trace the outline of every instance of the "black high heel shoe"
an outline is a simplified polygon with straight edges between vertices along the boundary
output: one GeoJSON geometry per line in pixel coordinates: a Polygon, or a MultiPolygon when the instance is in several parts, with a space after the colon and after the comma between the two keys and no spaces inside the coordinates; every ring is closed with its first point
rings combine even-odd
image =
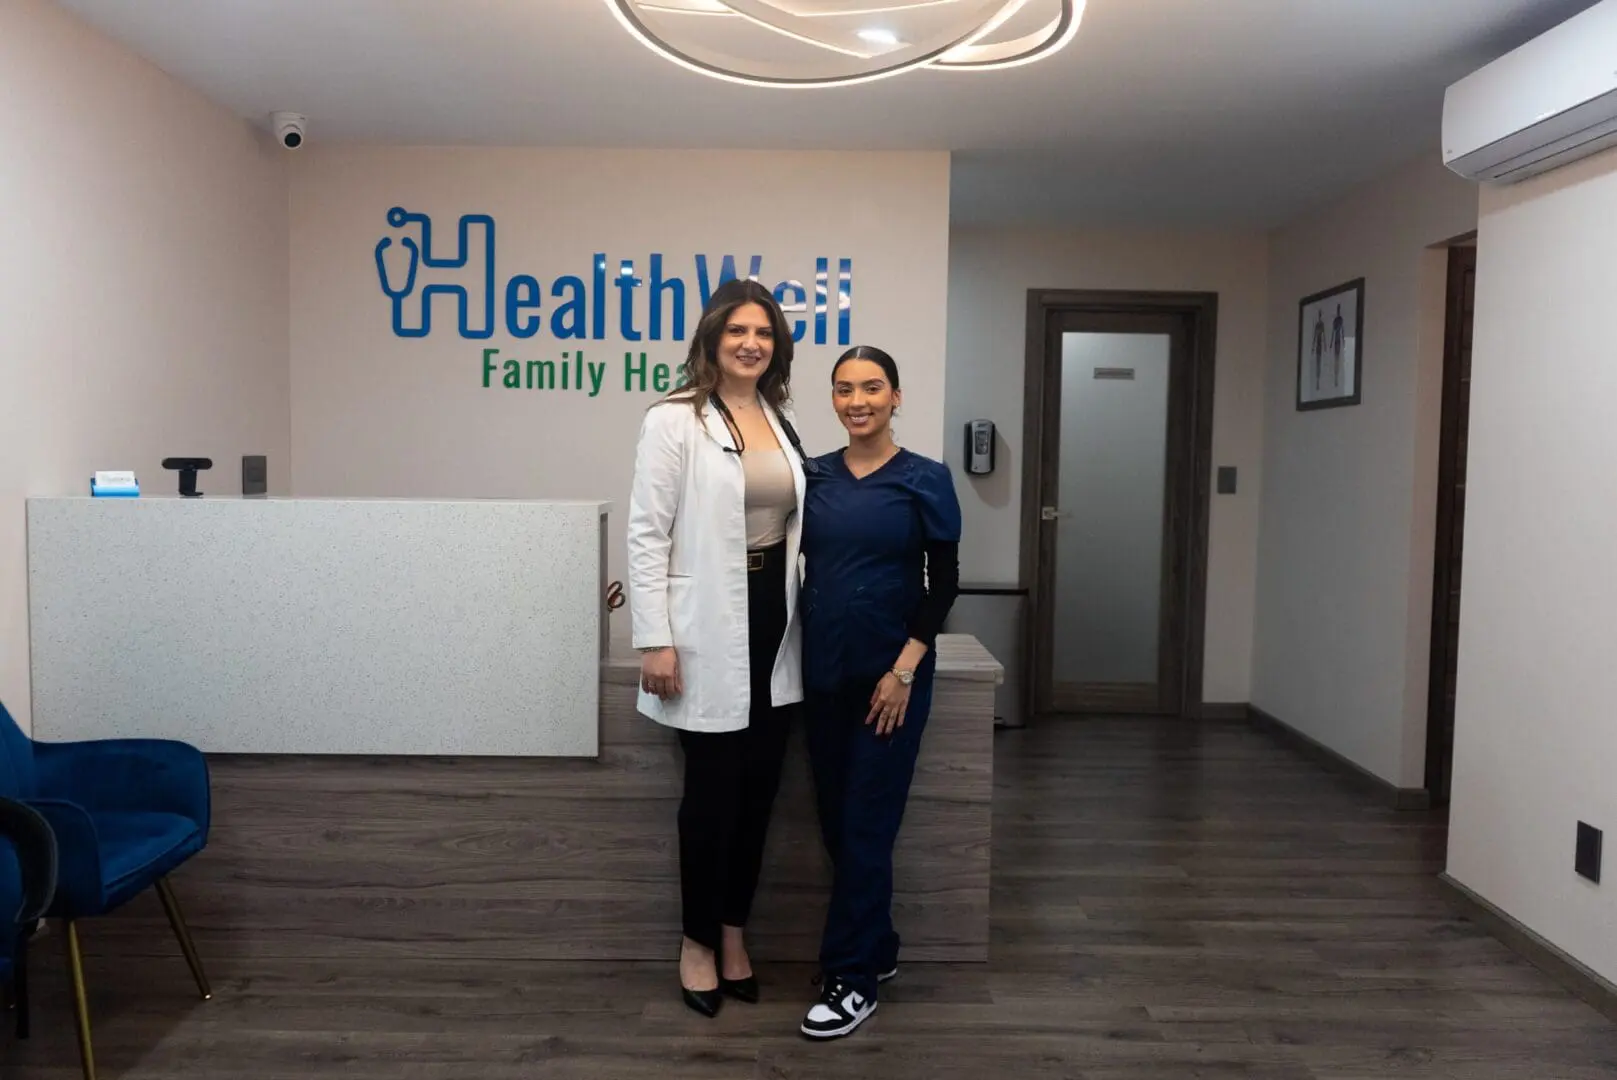
{"type": "Polygon", "coordinates": [[[747,1004],[757,1004],[760,999],[760,992],[755,973],[740,979],[728,979],[723,976],[722,954],[718,954],[715,959],[719,973],[719,988],[722,994],[747,1004]]]}
{"type": "Polygon", "coordinates": [[[760,991],[755,975],[750,975],[742,979],[732,980],[720,977],[720,992],[725,995],[748,1004],[757,1004],[760,999],[760,991]]]}
{"type": "MultiPolygon", "coordinates": [[[[708,1018],[716,1017],[722,1005],[724,981],[721,977],[719,988],[707,990],[694,990],[684,986],[681,979],[682,998],[686,1006],[708,1018]]],[[[683,950],[683,942],[676,958],[676,967],[683,950]]],[[[718,963],[717,956],[715,956],[715,967],[718,963]]]]}
{"type": "Polygon", "coordinates": [[[721,989],[697,991],[681,986],[684,1003],[691,1009],[709,1018],[716,1017],[722,1004],[721,989]]]}

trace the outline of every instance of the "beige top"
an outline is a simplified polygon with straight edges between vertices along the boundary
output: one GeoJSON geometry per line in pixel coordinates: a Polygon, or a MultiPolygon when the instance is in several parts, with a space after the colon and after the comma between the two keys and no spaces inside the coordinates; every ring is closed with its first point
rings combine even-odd
{"type": "Polygon", "coordinates": [[[745,480],[745,514],[748,550],[767,548],[785,540],[788,520],[796,508],[796,494],[793,470],[783,448],[764,451],[746,451],[741,454],[745,480]]]}

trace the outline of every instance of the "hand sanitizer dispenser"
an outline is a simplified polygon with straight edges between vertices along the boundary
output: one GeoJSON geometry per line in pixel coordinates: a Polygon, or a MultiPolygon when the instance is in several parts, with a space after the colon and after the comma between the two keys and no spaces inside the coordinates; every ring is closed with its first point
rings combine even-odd
{"type": "Polygon", "coordinates": [[[995,425],[991,420],[978,419],[967,422],[965,434],[966,439],[964,460],[967,473],[971,475],[986,475],[993,472],[995,459],[995,425]]]}

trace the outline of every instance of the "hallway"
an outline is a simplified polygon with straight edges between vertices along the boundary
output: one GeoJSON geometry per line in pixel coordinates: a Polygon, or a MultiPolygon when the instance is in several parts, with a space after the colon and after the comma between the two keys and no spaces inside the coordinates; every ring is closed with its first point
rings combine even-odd
{"type": "Polygon", "coordinates": [[[996,797],[994,996],[1001,1012],[1026,1000],[1061,1001],[1074,1044],[1063,1056],[1083,1076],[1275,1076],[1341,1080],[1392,1076],[1538,1080],[1617,1076],[1617,1027],[1451,908],[1440,886],[1446,828],[1440,815],[1393,812],[1356,785],[1245,725],[1083,721],[1000,736],[996,797]]]}
{"type": "MultiPolygon", "coordinates": [[[[912,964],[887,989],[874,1021],[842,1045],[808,1045],[793,1032],[810,992],[811,967],[761,967],[765,1004],[727,1007],[716,1022],[702,1021],[679,1005],[671,966],[407,961],[367,965],[264,959],[218,966],[213,1002],[193,1005],[182,960],[143,969],[102,954],[90,960],[97,1055],[104,1080],[263,1080],[295,1077],[622,1080],[651,1076],[831,1080],[835,1078],[1169,1080],[1174,1078],[1584,1080],[1617,1076],[1617,1027],[1450,908],[1433,876],[1442,868],[1444,823],[1433,815],[1397,813],[1266,736],[1241,725],[1127,721],[1069,723],[998,734],[993,961],[988,972],[912,964]]],[[[7,1080],[70,1080],[78,1075],[58,933],[36,953],[35,1037],[3,1073],[7,1080]]]]}

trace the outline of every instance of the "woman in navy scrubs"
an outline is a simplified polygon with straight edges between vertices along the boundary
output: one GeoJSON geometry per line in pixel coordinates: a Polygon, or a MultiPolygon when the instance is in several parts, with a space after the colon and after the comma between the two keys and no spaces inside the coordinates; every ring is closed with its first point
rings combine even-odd
{"type": "Polygon", "coordinates": [[[801,1031],[811,1038],[835,1038],[852,1032],[876,1009],[878,984],[896,974],[899,938],[891,923],[892,856],[932,699],[936,637],[958,591],[959,506],[948,466],[896,446],[890,421],[901,400],[897,365],[884,350],[862,345],[843,354],[832,371],[833,405],[850,438],[846,448],[817,458],[808,465],[802,543],[806,561],[802,593],[804,712],[823,840],[834,867],[834,882],[820,953],[822,996],[802,1020],[801,1031]]]}

